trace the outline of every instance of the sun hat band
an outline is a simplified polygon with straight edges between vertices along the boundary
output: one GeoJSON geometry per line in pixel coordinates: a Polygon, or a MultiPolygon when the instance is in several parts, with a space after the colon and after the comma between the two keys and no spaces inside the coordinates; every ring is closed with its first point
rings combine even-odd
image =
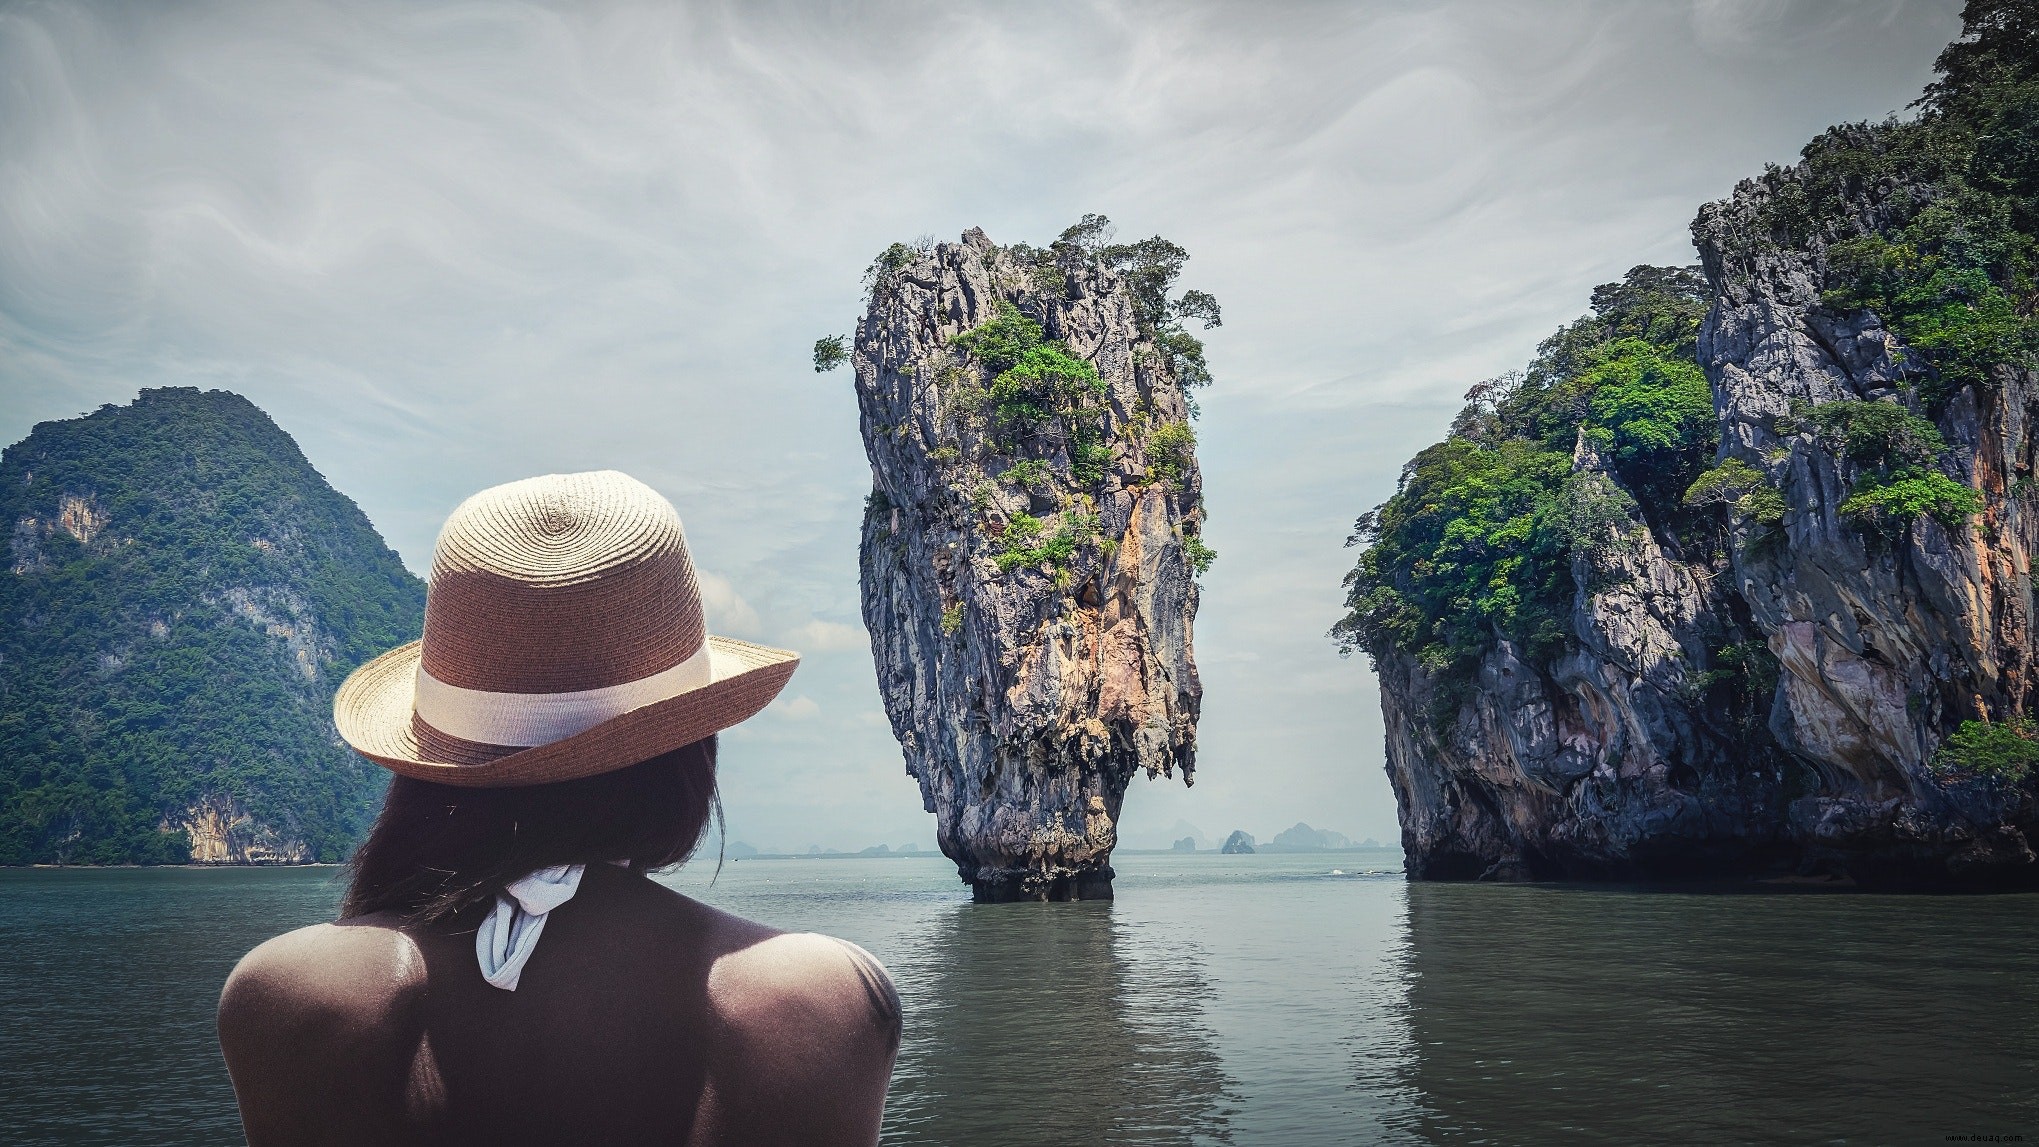
{"type": "Polygon", "coordinates": [[[456,785],[487,787],[552,783],[627,767],[708,737],[754,716],[775,698],[798,666],[799,654],[707,633],[700,589],[676,509],[652,488],[614,470],[533,478],[483,490],[457,507],[438,538],[431,570],[422,639],[389,651],[356,669],[335,695],[334,716],[339,735],[362,755],[404,776],[456,785]]]}
{"type": "Polygon", "coordinates": [[[548,744],[582,733],[612,718],[705,686],[712,678],[710,649],[705,643],[692,656],[666,670],[638,680],[601,688],[546,694],[499,692],[464,688],[439,681],[420,664],[416,673],[415,717],[443,735],[494,747],[531,747],[548,744]]]}

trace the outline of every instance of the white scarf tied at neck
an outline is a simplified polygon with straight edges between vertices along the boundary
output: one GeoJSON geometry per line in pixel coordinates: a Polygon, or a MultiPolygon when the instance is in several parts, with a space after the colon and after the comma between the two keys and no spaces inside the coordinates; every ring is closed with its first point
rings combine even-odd
{"type": "Polygon", "coordinates": [[[516,991],[523,970],[545,927],[547,914],[573,898],[583,875],[584,865],[575,864],[541,869],[507,885],[497,897],[491,914],[483,920],[477,932],[476,951],[483,978],[491,985],[507,991],[516,991]]]}

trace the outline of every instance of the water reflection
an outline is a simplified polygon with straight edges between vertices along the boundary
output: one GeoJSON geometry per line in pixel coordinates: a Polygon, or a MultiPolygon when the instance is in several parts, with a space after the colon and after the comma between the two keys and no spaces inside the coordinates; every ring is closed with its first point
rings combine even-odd
{"type": "Polygon", "coordinates": [[[894,966],[906,995],[907,1037],[888,1103],[887,1143],[985,1144],[1229,1142],[1227,1082],[1201,1011],[1210,992],[1195,945],[1148,946],[1103,902],[1058,904],[958,905],[933,923],[920,949],[894,966]]]}
{"type": "MultiPolygon", "coordinates": [[[[2039,896],[1921,897],[1636,893],[1617,890],[1406,884],[1397,877],[1335,874],[1310,856],[1126,857],[1114,904],[966,905],[946,864],[903,860],[756,862],[673,878],[733,912],[860,941],[892,967],[906,1004],[907,1040],[887,1112],[888,1143],[1144,1143],[1607,1142],[1940,1141],[1946,1134],[2039,1136],[2039,896]]],[[[238,1123],[212,1031],[212,1005],[227,968],[258,939],[330,914],[338,888],[330,872],[0,872],[0,1143],[233,1142],[238,1123]]]]}
{"type": "Polygon", "coordinates": [[[1936,1141],[1953,1134],[2032,1134],[2039,1129],[2039,945],[2039,897],[1944,898],[1813,895],[1699,895],[1570,889],[1416,884],[1408,888],[1408,1021],[1415,1045],[1407,1076],[1417,1096],[1404,1128],[1424,1139],[1474,1143],[1817,1140],[1835,1142],[1936,1141]]]}

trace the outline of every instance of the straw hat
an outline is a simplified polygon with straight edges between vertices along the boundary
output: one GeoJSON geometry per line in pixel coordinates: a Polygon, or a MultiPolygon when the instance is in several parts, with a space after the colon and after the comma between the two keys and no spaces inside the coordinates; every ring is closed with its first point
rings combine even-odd
{"type": "Polygon", "coordinates": [[[533,478],[484,490],[460,504],[436,541],[422,640],[392,650],[355,670],[335,695],[335,720],[341,736],[361,754],[405,776],[455,785],[497,787],[557,782],[622,768],[697,741],[756,715],[780,692],[798,664],[798,654],[706,634],[697,581],[676,511],[664,497],[623,473],[604,471],[533,478]]]}

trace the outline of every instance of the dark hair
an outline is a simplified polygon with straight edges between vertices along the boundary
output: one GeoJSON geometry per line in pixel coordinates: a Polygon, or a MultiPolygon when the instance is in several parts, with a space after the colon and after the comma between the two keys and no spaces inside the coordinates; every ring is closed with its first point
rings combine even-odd
{"type": "Polygon", "coordinates": [[[504,886],[536,870],[560,865],[627,861],[632,871],[653,871],[681,863],[697,849],[711,816],[720,824],[715,737],[711,737],[629,767],[593,776],[549,784],[502,788],[460,787],[394,776],[373,828],[350,862],[351,882],[340,909],[342,919],[383,911],[397,912],[412,924],[442,920],[490,899],[504,886]]]}

